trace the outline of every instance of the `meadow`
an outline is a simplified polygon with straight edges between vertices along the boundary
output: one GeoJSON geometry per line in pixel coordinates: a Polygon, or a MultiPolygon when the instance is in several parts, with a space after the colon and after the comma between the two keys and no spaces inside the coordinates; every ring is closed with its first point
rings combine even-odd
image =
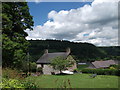
{"type": "Polygon", "coordinates": [[[47,75],[35,76],[31,76],[25,79],[30,82],[34,82],[39,88],[118,88],[118,79],[120,79],[120,77],[116,76],[104,75],[98,75],[94,78],[91,78],[90,75],[92,74],[76,74],[72,75],[47,75]]]}

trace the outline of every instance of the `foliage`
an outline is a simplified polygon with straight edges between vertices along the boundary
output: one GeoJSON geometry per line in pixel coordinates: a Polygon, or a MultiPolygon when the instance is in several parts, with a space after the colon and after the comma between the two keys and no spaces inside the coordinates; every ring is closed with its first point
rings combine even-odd
{"type": "Polygon", "coordinates": [[[32,72],[36,72],[36,70],[37,66],[35,62],[30,62],[30,71],[32,72]]]}
{"type": "Polygon", "coordinates": [[[2,18],[3,24],[2,22],[3,26],[3,33],[8,35],[10,37],[16,37],[14,36],[10,36],[13,35],[15,33],[17,33],[23,36],[24,37],[28,36],[27,35],[26,31],[25,33],[24,30],[28,29],[32,29],[33,24],[32,17],[29,12],[29,9],[27,5],[27,2],[3,2],[2,5],[2,18]]]}
{"type": "Polygon", "coordinates": [[[116,68],[111,66],[110,69],[114,69],[116,68]]]}
{"type": "Polygon", "coordinates": [[[66,70],[68,66],[69,67],[70,67],[75,63],[73,61],[64,59],[61,57],[57,57],[51,60],[51,65],[55,70],[59,70],[61,73],[62,70],[66,70]]]}
{"type": "Polygon", "coordinates": [[[3,62],[2,61],[3,67],[8,67],[21,69],[22,65],[22,64],[26,59],[27,54],[28,50],[29,42],[24,38],[28,35],[27,34],[24,30],[28,29],[32,30],[33,23],[32,18],[32,17],[29,12],[29,9],[26,2],[3,2],[2,5],[2,34],[3,32],[2,37],[3,41],[2,46],[2,52],[3,50],[2,54],[3,62]]]}
{"type": "MultiPolygon", "coordinates": [[[[114,60],[116,56],[119,58],[120,56],[119,57],[120,50],[120,46],[111,46],[107,47],[98,47],[101,49],[105,51],[109,57],[113,58],[114,60]]],[[[118,59],[118,60],[119,60],[120,59],[118,59]]]]}
{"type": "Polygon", "coordinates": [[[79,72],[79,69],[77,68],[72,71],[74,72],[79,72]]]}
{"type": "Polygon", "coordinates": [[[25,80],[24,76],[23,75],[22,76],[23,72],[21,72],[15,69],[7,68],[3,68],[2,71],[2,82],[0,82],[0,86],[3,88],[37,88],[37,85],[35,83],[25,80]]]}
{"type": "Polygon", "coordinates": [[[37,88],[37,84],[36,86],[34,83],[26,81],[22,81],[15,79],[10,79],[2,78],[2,82],[0,84],[1,87],[4,88],[37,88]]]}
{"type": "Polygon", "coordinates": [[[88,43],[79,43],[71,42],[63,40],[29,40],[30,44],[31,43],[29,51],[30,51],[30,55],[31,55],[33,59],[31,60],[35,61],[39,59],[43,54],[45,49],[49,49],[49,52],[64,52],[66,48],[70,47],[71,49],[71,54],[74,55],[74,59],[79,61],[76,62],[81,62],[90,61],[90,62],[92,61],[104,59],[115,59],[120,60],[119,58],[120,58],[118,54],[119,54],[120,50],[119,46],[117,46],[110,48],[112,47],[108,47],[106,48],[110,50],[103,49],[105,48],[103,47],[104,48],[100,47],[97,47],[92,44],[88,43]],[[112,57],[110,56],[114,56],[114,58],[112,57]],[[112,54],[109,54],[110,53],[112,54]]]}
{"type": "Polygon", "coordinates": [[[38,67],[37,69],[37,73],[38,72],[42,73],[42,67],[38,67]]]}
{"type": "Polygon", "coordinates": [[[78,70],[81,70],[88,67],[88,65],[77,65],[78,70]]]}
{"type": "Polygon", "coordinates": [[[8,79],[2,78],[2,82],[0,84],[1,87],[4,88],[25,88],[24,84],[22,84],[19,80],[13,79],[8,79]]]}
{"type": "Polygon", "coordinates": [[[107,59],[111,59],[111,56],[117,55],[116,56],[115,58],[119,56],[117,53],[120,51],[120,48],[116,47],[112,48],[108,47],[110,53],[111,52],[112,52],[110,56],[108,53],[109,52],[104,49],[100,47],[97,47],[92,44],[88,43],[78,43],[61,40],[29,40],[30,44],[31,42],[30,51],[30,55],[32,56],[33,60],[34,61],[38,60],[41,56],[42,55],[43,55],[45,49],[49,49],[49,52],[61,52],[65,51],[66,48],[70,47],[71,49],[71,54],[74,55],[74,59],[77,60],[79,61],[77,62],[84,61],[82,62],[88,61],[92,61],[104,59],[106,58],[107,59]]]}
{"type": "Polygon", "coordinates": [[[37,66],[35,62],[31,62],[26,61],[22,62],[22,66],[21,69],[23,72],[36,72],[36,70],[37,66]]]}
{"type": "Polygon", "coordinates": [[[29,72],[30,71],[29,67],[30,68],[29,62],[27,61],[26,61],[22,62],[22,64],[21,71],[24,72],[29,72]]]}
{"type": "Polygon", "coordinates": [[[120,64],[116,65],[110,65],[110,69],[111,67],[115,69],[120,69],[120,64]]]}
{"type": "Polygon", "coordinates": [[[3,68],[2,71],[2,77],[7,79],[11,78],[12,79],[19,79],[23,76],[21,76],[21,72],[15,69],[7,68],[3,68]]]}
{"type": "Polygon", "coordinates": [[[119,75],[120,71],[119,73],[119,70],[115,69],[83,69],[82,72],[85,73],[94,73],[100,75],[119,75]]]}

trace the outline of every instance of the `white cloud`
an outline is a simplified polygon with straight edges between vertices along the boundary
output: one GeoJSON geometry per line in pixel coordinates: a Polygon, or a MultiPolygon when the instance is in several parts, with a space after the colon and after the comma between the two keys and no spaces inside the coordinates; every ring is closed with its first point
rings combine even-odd
{"type": "Polygon", "coordinates": [[[25,0],[28,2],[35,2],[37,4],[43,1],[41,0],[25,0]]]}
{"type": "Polygon", "coordinates": [[[91,5],[86,5],[77,9],[72,9],[68,11],[62,10],[58,12],[54,11],[54,10],[49,13],[48,15],[48,19],[49,19],[43,26],[39,25],[33,28],[35,29],[32,31],[27,30],[27,31],[29,35],[27,38],[28,39],[55,39],[53,38],[60,39],[66,39],[72,41],[83,42],[87,42],[92,43],[99,46],[101,45],[103,46],[107,45],[108,46],[114,45],[117,45],[118,37],[118,16],[118,2],[116,2],[120,0],[107,0],[104,2],[105,0],[94,0],[91,5]]]}

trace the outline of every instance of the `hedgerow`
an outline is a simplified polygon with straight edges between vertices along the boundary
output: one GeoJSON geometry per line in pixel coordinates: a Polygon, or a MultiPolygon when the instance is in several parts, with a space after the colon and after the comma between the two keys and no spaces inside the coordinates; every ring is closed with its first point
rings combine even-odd
{"type": "Polygon", "coordinates": [[[91,69],[85,68],[87,69],[83,69],[82,72],[83,73],[95,73],[99,75],[119,75],[120,71],[116,69],[91,69]]]}

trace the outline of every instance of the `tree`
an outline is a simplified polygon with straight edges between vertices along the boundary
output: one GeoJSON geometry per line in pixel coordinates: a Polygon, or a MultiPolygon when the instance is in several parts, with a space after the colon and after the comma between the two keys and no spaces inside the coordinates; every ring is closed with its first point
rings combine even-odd
{"type": "Polygon", "coordinates": [[[74,61],[68,60],[61,57],[57,57],[51,60],[51,65],[55,70],[59,70],[60,72],[61,74],[62,72],[62,70],[66,70],[68,68],[66,67],[71,67],[74,63],[74,61]]]}
{"type": "Polygon", "coordinates": [[[22,64],[26,59],[27,54],[28,50],[28,46],[30,45],[28,41],[24,38],[27,36],[27,32],[26,34],[25,30],[28,29],[32,30],[33,23],[32,16],[30,15],[28,6],[26,2],[3,2],[2,5],[2,37],[3,41],[2,46],[2,54],[3,62],[2,60],[3,67],[11,67],[20,68],[22,64]]]}

